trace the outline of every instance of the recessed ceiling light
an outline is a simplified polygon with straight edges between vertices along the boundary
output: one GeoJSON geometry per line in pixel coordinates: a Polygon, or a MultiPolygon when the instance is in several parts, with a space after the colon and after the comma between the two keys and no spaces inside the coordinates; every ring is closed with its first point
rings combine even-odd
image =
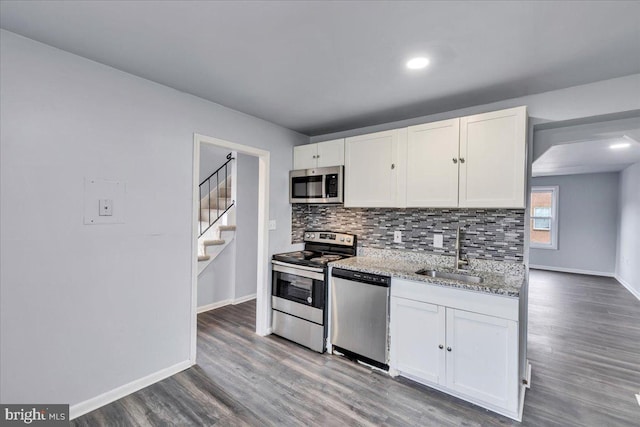
{"type": "Polygon", "coordinates": [[[417,57],[410,59],[406,64],[407,68],[412,69],[421,69],[427,67],[429,64],[429,59],[425,57],[417,57]]]}
{"type": "Polygon", "coordinates": [[[614,149],[618,149],[627,148],[631,146],[631,143],[617,143],[615,144],[611,144],[609,147],[609,148],[614,149]]]}

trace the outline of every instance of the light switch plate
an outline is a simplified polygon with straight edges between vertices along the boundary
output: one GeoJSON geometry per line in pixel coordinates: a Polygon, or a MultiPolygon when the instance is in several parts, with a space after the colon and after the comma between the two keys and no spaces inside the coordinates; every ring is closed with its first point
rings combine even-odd
{"type": "Polygon", "coordinates": [[[269,220],[269,230],[276,230],[276,220],[269,220]]]}
{"type": "Polygon", "coordinates": [[[441,234],[434,234],[433,239],[433,246],[436,248],[443,248],[443,235],[441,234]]]}
{"type": "Polygon", "coordinates": [[[400,231],[394,231],[394,243],[402,243],[402,232],[400,231]]]}
{"type": "Polygon", "coordinates": [[[120,181],[86,177],[84,180],[84,224],[89,225],[125,223],[125,201],[126,185],[120,181]]]}
{"type": "Polygon", "coordinates": [[[99,202],[99,216],[113,216],[113,200],[111,199],[100,199],[99,202]]]}

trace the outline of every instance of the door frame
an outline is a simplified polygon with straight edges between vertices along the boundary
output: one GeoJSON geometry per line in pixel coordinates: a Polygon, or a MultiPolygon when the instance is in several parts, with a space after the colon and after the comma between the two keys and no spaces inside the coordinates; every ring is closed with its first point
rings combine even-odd
{"type": "Polygon", "coordinates": [[[192,273],[191,296],[191,323],[190,356],[191,363],[196,364],[197,338],[197,299],[198,253],[198,218],[199,178],[200,144],[210,144],[242,154],[258,157],[259,162],[258,191],[258,225],[257,248],[257,277],[256,306],[256,334],[265,336],[271,333],[270,322],[270,316],[269,265],[269,223],[269,187],[270,165],[270,152],[250,146],[239,144],[216,138],[194,133],[192,208],[192,273]]]}

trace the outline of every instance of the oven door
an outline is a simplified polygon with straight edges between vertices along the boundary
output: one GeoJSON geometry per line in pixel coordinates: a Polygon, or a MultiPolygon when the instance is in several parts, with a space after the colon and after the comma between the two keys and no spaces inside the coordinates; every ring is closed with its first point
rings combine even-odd
{"type": "Polygon", "coordinates": [[[278,261],[273,261],[273,270],[272,295],[284,299],[308,306],[323,310],[325,306],[325,278],[323,269],[303,266],[298,266],[282,263],[278,261]]]}

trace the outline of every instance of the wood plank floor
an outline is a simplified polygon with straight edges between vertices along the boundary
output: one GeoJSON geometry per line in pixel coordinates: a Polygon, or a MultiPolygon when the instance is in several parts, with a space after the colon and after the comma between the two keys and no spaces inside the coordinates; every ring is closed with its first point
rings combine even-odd
{"type": "Polygon", "coordinates": [[[394,379],[336,356],[317,354],[276,336],[262,337],[255,335],[255,301],[223,308],[198,315],[198,365],[190,369],[74,420],[72,424],[78,426],[272,426],[366,426],[377,425],[400,426],[640,426],[640,409],[634,395],[640,391],[640,302],[613,279],[532,270],[530,284],[529,358],[533,367],[532,387],[527,393],[522,424],[404,379],[394,379]]]}

